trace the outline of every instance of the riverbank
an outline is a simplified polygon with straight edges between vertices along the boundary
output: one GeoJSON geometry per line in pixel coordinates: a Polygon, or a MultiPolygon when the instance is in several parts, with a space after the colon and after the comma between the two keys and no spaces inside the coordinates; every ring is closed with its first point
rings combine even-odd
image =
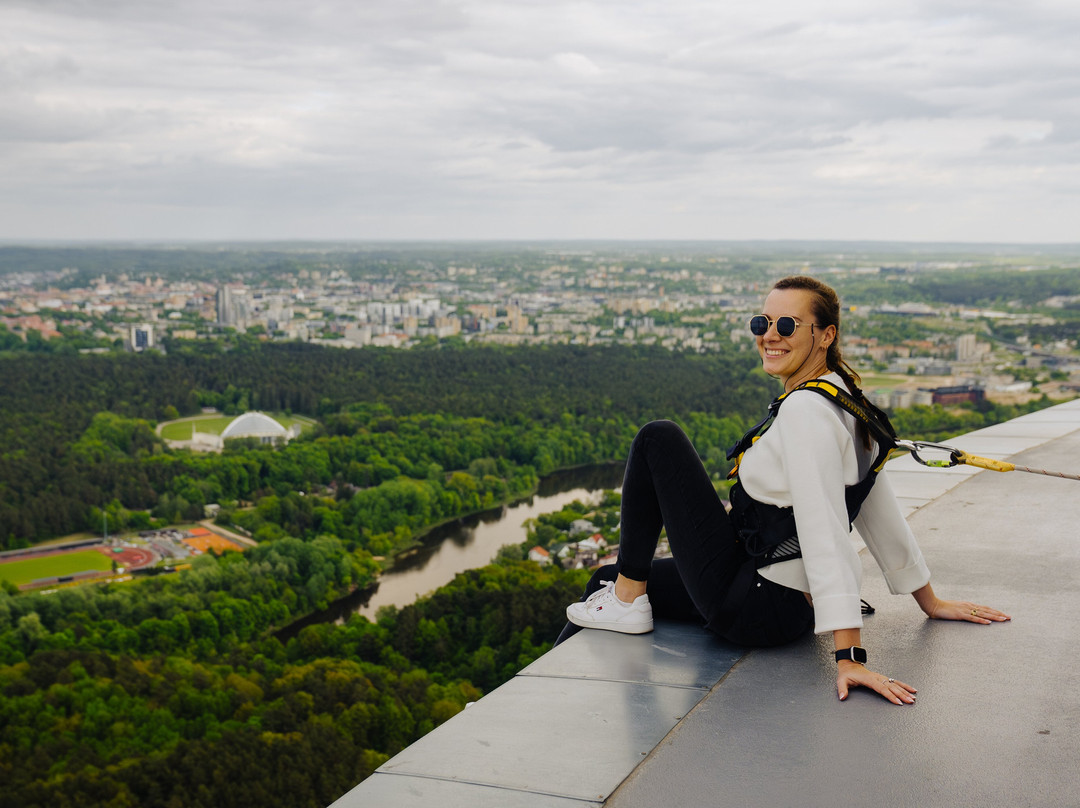
{"type": "Polygon", "coordinates": [[[327,609],[307,615],[273,633],[282,643],[295,636],[306,626],[327,622],[344,622],[353,614],[360,614],[374,620],[378,610],[384,606],[400,607],[413,603],[417,598],[448,583],[460,572],[488,565],[503,544],[521,544],[527,537],[523,522],[544,513],[557,511],[575,499],[582,499],[621,485],[623,463],[603,463],[562,469],[544,477],[533,494],[496,507],[456,518],[425,530],[422,541],[408,553],[397,555],[373,586],[355,591],[329,605],[327,609]]]}
{"type": "Polygon", "coordinates": [[[621,476],[625,461],[608,461],[601,463],[591,463],[565,467],[553,471],[538,480],[529,493],[512,496],[489,507],[475,510],[450,517],[425,527],[414,534],[409,544],[385,557],[376,558],[381,568],[389,569],[405,558],[418,552],[428,543],[429,537],[448,526],[463,524],[469,519],[478,518],[483,520],[485,516],[500,513],[505,509],[539,496],[549,496],[563,491],[570,478],[576,487],[594,490],[602,487],[611,488],[621,486],[621,476]],[[618,470],[618,481],[609,485],[589,485],[593,477],[605,483],[613,479],[608,473],[618,470]]]}

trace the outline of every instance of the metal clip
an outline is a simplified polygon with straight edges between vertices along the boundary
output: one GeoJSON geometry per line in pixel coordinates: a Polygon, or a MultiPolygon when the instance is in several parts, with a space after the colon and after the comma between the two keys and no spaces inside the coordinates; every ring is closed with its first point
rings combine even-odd
{"type": "Polygon", "coordinates": [[[902,450],[909,452],[916,461],[925,466],[939,468],[949,468],[959,465],[962,461],[961,452],[953,447],[941,444],[923,441],[896,440],[896,446],[902,450]],[[948,453],[948,460],[934,459],[926,459],[919,454],[920,450],[925,451],[929,449],[948,453]]]}

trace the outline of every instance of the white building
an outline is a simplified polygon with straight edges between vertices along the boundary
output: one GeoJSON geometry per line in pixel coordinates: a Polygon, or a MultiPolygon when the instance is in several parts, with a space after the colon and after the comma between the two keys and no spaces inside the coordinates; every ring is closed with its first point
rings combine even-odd
{"type": "Polygon", "coordinates": [[[189,448],[201,451],[222,451],[226,440],[244,438],[258,440],[262,444],[284,445],[299,434],[300,428],[297,424],[288,430],[273,418],[261,412],[251,411],[237,417],[219,435],[197,431],[198,421],[192,421],[192,436],[190,441],[169,441],[170,445],[179,448],[189,448]]]}
{"type": "Polygon", "coordinates": [[[154,330],[153,325],[144,323],[144,324],[131,325],[129,331],[129,344],[132,350],[140,352],[154,346],[154,330]]]}
{"type": "Polygon", "coordinates": [[[956,359],[959,361],[966,361],[974,359],[977,355],[977,342],[975,334],[969,333],[960,335],[956,340],[956,359]]]}
{"type": "Polygon", "coordinates": [[[545,549],[539,546],[535,546],[528,552],[528,559],[544,566],[551,564],[551,557],[549,552],[545,549]]]}

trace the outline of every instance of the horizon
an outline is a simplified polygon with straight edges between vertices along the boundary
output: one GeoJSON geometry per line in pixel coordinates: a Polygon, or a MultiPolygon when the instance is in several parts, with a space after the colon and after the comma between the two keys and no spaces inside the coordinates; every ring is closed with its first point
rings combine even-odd
{"type": "Polygon", "coordinates": [[[30,238],[0,237],[0,247],[86,247],[91,248],[135,245],[144,247],[207,246],[223,247],[261,245],[292,246],[361,246],[371,244],[383,246],[444,245],[510,245],[524,247],[535,245],[570,245],[593,244],[609,246],[625,245],[638,247],[675,245],[728,246],[754,247],[771,245],[824,247],[839,246],[945,248],[1053,248],[1057,249],[1080,248],[1080,239],[1060,241],[974,241],[952,240],[905,240],[842,238],[816,239],[794,238],[732,239],[712,238],[612,238],[590,237],[512,238],[442,238],[417,236],[412,238],[245,238],[157,237],[148,236],[125,238],[30,238]]]}

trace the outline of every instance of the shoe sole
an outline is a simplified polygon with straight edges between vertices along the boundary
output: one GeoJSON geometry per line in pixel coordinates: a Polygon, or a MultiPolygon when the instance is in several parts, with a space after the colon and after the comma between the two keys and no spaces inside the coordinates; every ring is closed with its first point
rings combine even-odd
{"type": "Polygon", "coordinates": [[[570,622],[579,627],[612,631],[619,633],[634,634],[641,634],[653,632],[654,628],[653,623],[635,625],[630,624],[590,622],[581,621],[570,614],[566,615],[570,622]]]}

